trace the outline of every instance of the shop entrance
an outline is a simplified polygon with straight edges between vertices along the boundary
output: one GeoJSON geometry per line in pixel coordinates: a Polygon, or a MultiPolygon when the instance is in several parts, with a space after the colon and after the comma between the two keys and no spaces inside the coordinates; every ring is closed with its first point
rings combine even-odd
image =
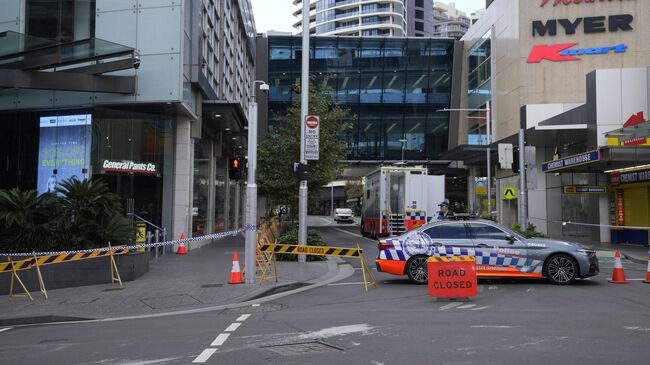
{"type": "Polygon", "coordinates": [[[133,213],[145,219],[158,226],[162,226],[162,178],[152,174],[107,173],[97,176],[107,183],[110,191],[115,193],[120,197],[125,213],[133,213]]]}

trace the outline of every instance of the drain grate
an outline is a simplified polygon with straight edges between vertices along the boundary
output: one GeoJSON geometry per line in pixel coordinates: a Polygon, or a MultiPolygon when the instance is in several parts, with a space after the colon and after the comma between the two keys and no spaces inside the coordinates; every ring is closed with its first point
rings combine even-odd
{"type": "Polygon", "coordinates": [[[202,288],[214,288],[223,287],[223,284],[205,284],[200,287],[202,288]]]}
{"type": "Polygon", "coordinates": [[[307,354],[327,352],[343,352],[345,349],[319,341],[310,341],[304,342],[264,346],[262,347],[281,355],[287,356],[307,354]]]}

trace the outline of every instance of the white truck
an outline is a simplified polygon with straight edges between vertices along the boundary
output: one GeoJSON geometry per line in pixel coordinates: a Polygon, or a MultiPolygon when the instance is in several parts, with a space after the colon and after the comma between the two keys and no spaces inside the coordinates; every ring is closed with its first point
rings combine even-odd
{"type": "Polygon", "coordinates": [[[384,166],[369,174],[365,178],[364,193],[362,203],[361,232],[364,237],[394,236],[412,229],[428,222],[429,218],[433,218],[438,210],[438,204],[445,199],[445,175],[429,175],[426,167],[384,166]]]}

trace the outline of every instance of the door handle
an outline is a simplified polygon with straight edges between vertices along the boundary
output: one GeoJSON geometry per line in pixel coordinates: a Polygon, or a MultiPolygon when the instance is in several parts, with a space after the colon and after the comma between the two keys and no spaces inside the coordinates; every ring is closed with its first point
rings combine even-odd
{"type": "Polygon", "coordinates": [[[489,245],[485,244],[477,244],[476,247],[483,248],[489,248],[489,245]]]}
{"type": "Polygon", "coordinates": [[[433,244],[431,245],[435,246],[439,247],[443,245],[442,244],[438,242],[431,243],[433,244]]]}

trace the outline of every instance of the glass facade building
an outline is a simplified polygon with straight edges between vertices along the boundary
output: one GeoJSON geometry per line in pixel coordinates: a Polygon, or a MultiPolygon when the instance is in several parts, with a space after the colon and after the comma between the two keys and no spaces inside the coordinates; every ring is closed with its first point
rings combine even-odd
{"type": "MultiPolygon", "coordinates": [[[[318,80],[330,77],[329,84],[337,102],[350,110],[349,117],[353,127],[344,137],[347,143],[346,161],[397,161],[403,159],[413,162],[422,162],[435,160],[448,149],[449,129],[449,114],[438,110],[451,107],[452,71],[454,40],[450,39],[313,37],[310,43],[310,75],[318,80]]],[[[268,72],[267,79],[270,86],[268,98],[268,114],[270,127],[278,123],[275,116],[284,114],[288,106],[300,97],[293,86],[300,84],[301,54],[301,38],[294,36],[268,36],[268,72]]]]}

